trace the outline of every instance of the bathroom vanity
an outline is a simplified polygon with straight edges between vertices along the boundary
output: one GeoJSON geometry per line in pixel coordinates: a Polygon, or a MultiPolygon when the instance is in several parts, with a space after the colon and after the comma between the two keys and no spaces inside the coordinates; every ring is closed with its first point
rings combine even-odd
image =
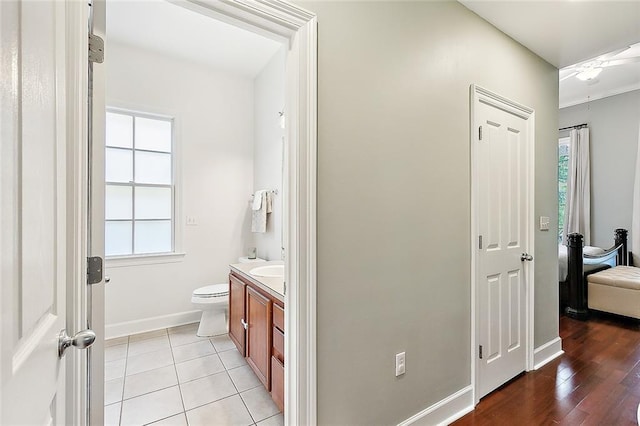
{"type": "Polygon", "coordinates": [[[243,263],[230,265],[231,271],[229,275],[229,336],[267,390],[271,393],[272,398],[282,412],[284,407],[284,281],[282,276],[277,276],[282,269],[283,261],[247,264],[243,263]],[[252,273],[259,268],[258,272],[252,273]]]}

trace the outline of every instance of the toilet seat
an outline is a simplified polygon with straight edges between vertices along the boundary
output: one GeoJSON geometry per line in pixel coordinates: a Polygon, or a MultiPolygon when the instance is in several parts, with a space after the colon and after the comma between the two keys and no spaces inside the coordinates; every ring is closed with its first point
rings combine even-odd
{"type": "Polygon", "coordinates": [[[227,296],[229,293],[229,284],[212,284],[214,285],[209,285],[201,287],[193,291],[192,297],[203,298],[209,298],[227,296]]]}

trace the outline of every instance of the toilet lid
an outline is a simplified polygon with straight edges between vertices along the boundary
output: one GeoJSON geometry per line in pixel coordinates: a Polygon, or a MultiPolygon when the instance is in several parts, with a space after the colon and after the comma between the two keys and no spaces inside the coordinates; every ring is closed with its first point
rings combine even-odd
{"type": "Polygon", "coordinates": [[[223,296],[228,294],[229,290],[229,284],[213,284],[215,285],[210,285],[199,288],[193,291],[193,295],[199,297],[210,297],[223,296]]]}

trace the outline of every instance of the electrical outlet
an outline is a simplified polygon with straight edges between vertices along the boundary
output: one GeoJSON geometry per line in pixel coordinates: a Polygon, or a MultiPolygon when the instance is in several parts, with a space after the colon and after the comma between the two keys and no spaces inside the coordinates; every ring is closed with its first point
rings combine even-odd
{"type": "Polygon", "coordinates": [[[395,373],[396,377],[405,374],[405,352],[400,353],[396,354],[395,361],[395,373]]]}
{"type": "Polygon", "coordinates": [[[186,219],[186,224],[190,226],[194,226],[197,225],[197,221],[195,217],[191,216],[187,216],[186,219]]]}

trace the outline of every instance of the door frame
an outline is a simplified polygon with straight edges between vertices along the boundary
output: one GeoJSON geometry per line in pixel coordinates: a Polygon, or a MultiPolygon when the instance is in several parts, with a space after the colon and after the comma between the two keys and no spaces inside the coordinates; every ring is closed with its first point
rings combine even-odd
{"type": "MultiPolygon", "coordinates": [[[[285,276],[286,285],[285,304],[285,325],[287,332],[285,343],[285,356],[287,363],[285,378],[285,424],[298,424],[313,425],[317,424],[316,295],[317,112],[317,19],[315,14],[282,0],[168,0],[177,5],[284,43],[287,47],[285,110],[287,114],[284,185],[285,209],[283,217],[284,244],[286,249],[285,276]]],[[[71,36],[77,43],[86,45],[86,18],[71,36]],[[77,31],[81,27],[85,33],[77,31]]],[[[94,315],[104,315],[102,309],[96,309],[105,298],[103,290],[93,295],[94,315]]],[[[76,269],[85,268],[86,248],[74,259],[76,269]]],[[[85,186],[80,189],[79,203],[87,199],[89,189],[85,186]]],[[[86,107],[72,117],[86,123],[86,107]]],[[[104,155],[94,152],[91,162],[101,164],[104,155]]],[[[87,217],[74,217],[74,225],[81,228],[87,217]]],[[[86,105],[88,94],[77,92],[77,98],[86,105]]],[[[102,386],[103,379],[97,377],[91,389],[102,386]]],[[[75,177],[88,166],[85,147],[84,164],[75,177]]],[[[84,306],[80,303],[75,305],[79,317],[84,306]]],[[[92,4],[104,5],[106,0],[94,0],[92,4]]],[[[94,104],[94,111],[105,106],[94,104]]],[[[75,67],[79,66],[77,59],[73,59],[75,67]]],[[[108,59],[108,42],[105,55],[108,59]]],[[[83,289],[75,292],[87,292],[83,289]]]]}
{"type": "MultiPolygon", "coordinates": [[[[66,60],[63,68],[57,70],[65,79],[66,114],[65,118],[67,145],[67,229],[66,233],[67,267],[67,331],[70,335],[87,328],[87,287],[86,280],[88,188],[88,140],[88,114],[88,51],[87,28],[89,9],[87,2],[79,2],[72,0],[65,0],[66,24],[66,60]]],[[[89,402],[88,350],[96,350],[91,348],[86,351],[75,351],[66,355],[67,381],[66,417],[69,424],[84,425],[89,424],[88,412],[89,402]]]]}
{"type": "MultiPolygon", "coordinates": [[[[471,248],[471,343],[470,347],[471,359],[471,381],[474,406],[479,402],[477,387],[479,380],[478,354],[479,318],[479,303],[477,287],[478,265],[477,249],[478,233],[478,159],[476,145],[479,141],[479,122],[476,105],[483,103],[516,115],[527,121],[528,162],[527,167],[527,189],[528,193],[526,210],[528,224],[527,228],[528,252],[535,256],[535,126],[535,110],[477,85],[473,84],[470,87],[470,137],[471,171],[470,175],[471,193],[471,219],[470,234],[471,248]]],[[[524,273],[527,287],[525,292],[526,318],[525,354],[526,353],[525,371],[533,371],[534,353],[534,273],[535,261],[527,262],[524,268],[524,273]]]]}

